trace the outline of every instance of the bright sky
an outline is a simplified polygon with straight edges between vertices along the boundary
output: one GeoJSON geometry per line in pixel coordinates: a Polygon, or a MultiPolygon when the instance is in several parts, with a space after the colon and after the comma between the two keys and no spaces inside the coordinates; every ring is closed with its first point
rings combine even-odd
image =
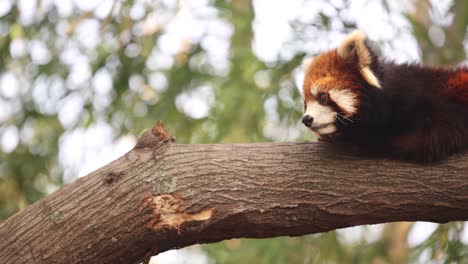
{"type": "MultiPolygon", "coordinates": [[[[287,42],[295,36],[289,23],[295,19],[308,21],[320,12],[330,15],[336,15],[336,11],[325,1],[314,1],[292,0],[286,1],[254,0],[255,15],[253,48],[257,56],[267,62],[290,58],[294,49],[303,50],[313,54],[329,47],[330,40],[336,47],[344,35],[335,33],[325,35],[319,32],[307,32],[316,38],[302,46],[290,46],[287,42]]],[[[232,33],[232,26],[212,15],[204,16],[199,14],[207,14],[209,0],[181,0],[183,8],[167,26],[165,33],[158,42],[160,52],[151,55],[147,67],[152,70],[171,67],[173,62],[171,55],[183,47],[185,39],[201,42],[208,51],[210,60],[219,65],[219,75],[227,69],[228,61],[229,38],[232,33]]],[[[110,124],[98,122],[87,129],[80,128],[66,133],[60,138],[60,162],[65,168],[66,181],[72,181],[77,174],[83,176],[117,158],[132,148],[136,141],[134,135],[125,135],[113,141],[115,135],[110,124]]],[[[357,0],[352,2],[346,12],[339,15],[356,20],[358,28],[365,31],[371,39],[386,40],[390,43],[383,46],[384,54],[397,61],[414,61],[419,59],[417,46],[409,30],[408,22],[401,14],[402,8],[409,8],[404,1],[387,1],[394,12],[389,15],[383,10],[380,1],[357,0]]],[[[73,93],[64,100],[59,100],[63,92],[63,80],[39,80],[33,91],[35,100],[42,112],[52,112],[58,107],[59,120],[64,127],[71,127],[82,113],[83,102],[82,95],[77,92],[73,93]]],[[[213,93],[210,87],[200,87],[193,91],[181,94],[176,101],[177,108],[193,118],[202,118],[206,116],[214,99],[213,93]]],[[[67,46],[60,58],[71,67],[71,76],[65,83],[70,87],[79,87],[91,74],[88,59],[74,46],[67,46]]],[[[74,5],[83,10],[95,10],[97,17],[104,17],[110,10],[112,0],[45,0],[45,5],[56,5],[60,14],[65,17],[73,11],[74,5]]],[[[152,259],[152,263],[208,263],[208,257],[198,249],[186,249],[179,251],[170,251],[152,259]]],[[[12,56],[19,57],[30,52],[35,63],[42,64],[50,61],[50,54],[45,44],[39,40],[26,45],[24,41],[16,40],[11,49],[12,56]]],[[[99,96],[95,103],[99,108],[109,103],[112,84],[110,73],[103,70],[93,77],[92,84],[99,96]]],[[[94,20],[85,20],[76,30],[82,45],[91,49],[100,41],[99,24],[94,20]]],[[[367,227],[366,233],[362,227],[349,228],[339,231],[344,239],[352,242],[364,238],[370,241],[375,240],[380,233],[381,225],[367,227]]],[[[15,99],[21,92],[21,84],[14,74],[6,73],[0,76],[0,94],[7,98],[15,99]]],[[[0,146],[7,152],[14,150],[19,141],[20,136],[27,136],[27,132],[22,132],[12,125],[0,132],[0,146]]],[[[437,225],[423,222],[416,224],[409,237],[409,246],[415,246],[424,241],[437,225]]],[[[291,140],[298,136],[298,130],[284,132],[274,125],[275,109],[275,100],[266,100],[265,109],[269,114],[270,120],[265,129],[266,134],[280,131],[280,135],[271,137],[280,138],[289,133],[291,140]]],[[[26,24],[30,23],[35,11],[35,0],[19,0],[21,8],[21,20],[26,24]]],[[[0,102],[0,123],[14,113],[15,105],[0,102]]],[[[141,26],[149,32],[159,26],[156,14],[150,14],[141,26]]],[[[161,90],[165,89],[165,77],[156,73],[150,77],[151,86],[161,90]]],[[[433,1],[438,10],[440,23],[444,23],[446,8],[451,1],[433,1]]],[[[142,4],[148,0],[139,0],[129,14],[137,20],[143,15],[142,4]]],[[[0,0],[0,16],[9,11],[13,0],[0,0]]],[[[141,87],[139,75],[134,75],[129,88],[138,91],[141,87]]],[[[296,73],[296,82],[299,88],[303,77],[299,69],[296,73]]],[[[463,234],[463,242],[468,243],[468,226],[463,234]]],[[[332,22],[332,28],[339,30],[343,27],[340,23],[332,22]]],[[[145,106],[141,106],[135,113],[145,114],[145,106]]],[[[332,0],[333,5],[342,6],[344,1],[332,0]]],[[[125,52],[137,54],[139,49],[130,49],[125,52]]],[[[175,1],[167,0],[168,4],[175,1]]],[[[437,29],[432,33],[437,35],[437,29]]],[[[62,30],[59,24],[58,31],[62,30]]]]}

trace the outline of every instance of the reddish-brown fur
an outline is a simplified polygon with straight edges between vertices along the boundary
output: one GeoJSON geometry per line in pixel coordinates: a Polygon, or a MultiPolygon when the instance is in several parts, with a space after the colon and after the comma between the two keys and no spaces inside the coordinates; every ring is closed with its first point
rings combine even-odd
{"type": "Polygon", "coordinates": [[[369,48],[372,60],[370,68],[379,81],[381,88],[376,87],[368,83],[363,76],[358,63],[341,58],[335,49],[321,54],[312,61],[306,73],[303,90],[305,102],[316,100],[310,89],[313,85],[317,87],[318,92],[328,92],[333,89],[347,89],[357,96],[357,112],[348,117],[354,121],[344,124],[335,121],[336,131],[333,138],[346,141],[353,142],[357,145],[369,147],[400,158],[425,161],[435,161],[468,148],[468,70],[464,68],[453,69],[424,67],[413,64],[399,64],[379,60],[369,48]]]}
{"type": "Polygon", "coordinates": [[[464,71],[457,71],[454,75],[449,78],[447,82],[445,93],[444,95],[455,101],[459,103],[466,104],[468,104],[468,72],[464,71]]]}
{"type": "Polygon", "coordinates": [[[311,92],[310,88],[314,85],[318,87],[318,92],[327,92],[333,89],[351,89],[357,93],[359,93],[360,89],[365,81],[359,73],[359,69],[349,66],[352,66],[339,57],[336,50],[332,50],[322,54],[313,60],[307,70],[304,81],[303,90],[304,98],[306,101],[315,100],[314,96],[311,92]]]}

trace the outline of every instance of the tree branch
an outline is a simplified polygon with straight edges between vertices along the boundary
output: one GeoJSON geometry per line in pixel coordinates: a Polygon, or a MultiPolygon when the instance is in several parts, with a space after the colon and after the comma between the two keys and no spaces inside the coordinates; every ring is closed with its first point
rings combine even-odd
{"type": "Polygon", "coordinates": [[[208,145],[186,145],[172,143],[172,137],[159,125],[144,133],[134,149],[117,160],[66,186],[0,224],[0,263],[136,263],[163,251],[199,243],[208,243],[238,237],[261,238],[279,236],[294,236],[322,232],[350,226],[398,221],[431,221],[440,223],[456,220],[468,220],[468,157],[457,157],[436,166],[424,166],[379,159],[357,157],[353,154],[340,152],[321,144],[301,143],[226,144],[208,145]]]}

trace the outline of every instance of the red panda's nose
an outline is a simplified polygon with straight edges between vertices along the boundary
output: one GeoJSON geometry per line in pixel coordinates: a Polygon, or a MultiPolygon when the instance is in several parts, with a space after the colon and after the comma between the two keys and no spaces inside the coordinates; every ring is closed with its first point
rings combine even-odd
{"type": "Polygon", "coordinates": [[[312,117],[309,115],[304,115],[302,119],[302,123],[307,127],[311,127],[312,123],[313,123],[313,117],[312,117]]]}

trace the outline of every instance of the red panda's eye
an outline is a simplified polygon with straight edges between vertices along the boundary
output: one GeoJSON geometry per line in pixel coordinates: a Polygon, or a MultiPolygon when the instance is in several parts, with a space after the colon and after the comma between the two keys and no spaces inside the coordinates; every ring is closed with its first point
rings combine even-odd
{"type": "Polygon", "coordinates": [[[329,101],[329,94],[327,93],[319,93],[317,96],[317,101],[322,105],[327,105],[329,101]]]}

